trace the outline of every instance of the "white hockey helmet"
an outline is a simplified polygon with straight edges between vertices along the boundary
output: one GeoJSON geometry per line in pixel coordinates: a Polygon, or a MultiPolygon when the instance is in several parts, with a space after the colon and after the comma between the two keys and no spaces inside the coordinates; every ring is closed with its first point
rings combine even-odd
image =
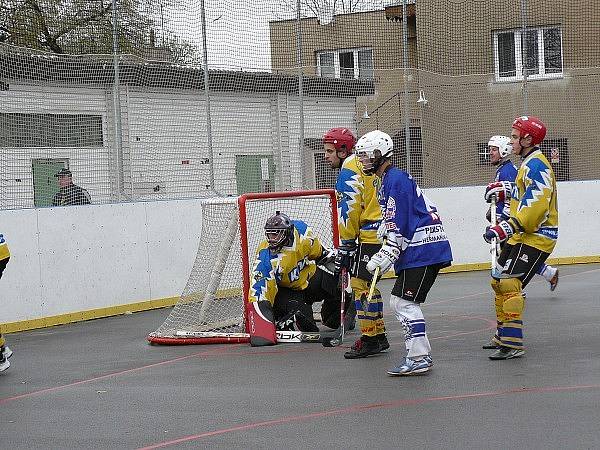
{"type": "Polygon", "coordinates": [[[391,137],[386,133],[379,130],[374,130],[363,135],[357,142],[355,146],[355,152],[363,165],[366,173],[374,173],[382,163],[393,155],[393,142],[391,137]]]}
{"type": "Polygon", "coordinates": [[[512,150],[511,139],[506,136],[497,135],[493,135],[490,139],[488,143],[488,147],[494,146],[498,148],[500,157],[504,158],[511,154],[512,150]]]}

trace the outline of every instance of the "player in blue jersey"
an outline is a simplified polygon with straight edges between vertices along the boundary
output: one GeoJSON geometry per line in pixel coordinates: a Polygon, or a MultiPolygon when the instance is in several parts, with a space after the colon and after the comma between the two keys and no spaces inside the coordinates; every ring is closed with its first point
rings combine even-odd
{"type": "Polygon", "coordinates": [[[256,253],[256,260],[253,271],[249,297],[250,302],[268,302],[274,316],[276,328],[280,330],[294,330],[311,332],[319,330],[314,320],[311,304],[323,301],[321,312],[322,324],[334,329],[340,326],[340,310],[341,292],[338,286],[337,278],[333,275],[333,266],[329,272],[320,265],[333,265],[334,253],[323,246],[307,224],[300,220],[292,220],[286,215],[278,211],[265,224],[266,239],[260,243],[256,253]]]}
{"type": "Polygon", "coordinates": [[[450,265],[452,260],[451,248],[436,206],[427,198],[410,174],[393,166],[390,159],[393,153],[393,143],[391,137],[382,131],[376,130],[366,134],[356,143],[356,152],[366,172],[376,174],[382,182],[378,197],[384,222],[382,230],[385,240],[381,250],[372,257],[367,265],[367,269],[373,274],[378,266],[382,275],[393,266],[397,278],[391,292],[390,305],[405,331],[405,343],[407,356],[397,365],[386,372],[391,375],[413,375],[429,371],[433,364],[431,357],[431,348],[426,331],[426,323],[420,306],[426,299],[428,293],[441,269],[450,265]]]}
{"type": "MultiPolygon", "coordinates": [[[[5,340],[0,333],[0,373],[6,370],[10,367],[10,363],[8,359],[12,356],[12,350],[6,345],[5,340]]],[[[7,244],[2,234],[0,234],[0,277],[1,279],[4,270],[10,258],[10,252],[7,244]]]]}
{"type": "MultiPolygon", "coordinates": [[[[491,136],[488,145],[491,165],[496,166],[496,173],[494,182],[501,184],[507,182],[513,184],[517,176],[517,168],[508,157],[512,152],[512,147],[509,136],[491,136]]],[[[559,273],[558,269],[546,264],[542,264],[536,273],[542,275],[549,283],[551,292],[555,290],[557,286],[559,277],[559,273]]],[[[497,222],[507,220],[510,214],[509,196],[504,202],[497,202],[497,222]]]]}

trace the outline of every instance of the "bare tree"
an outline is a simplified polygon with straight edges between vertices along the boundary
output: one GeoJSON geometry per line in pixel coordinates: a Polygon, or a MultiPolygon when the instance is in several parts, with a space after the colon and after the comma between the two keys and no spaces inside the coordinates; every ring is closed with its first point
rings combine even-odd
{"type": "MultiPolygon", "coordinates": [[[[0,42],[20,46],[48,51],[59,54],[66,53],[76,54],[91,53],[112,53],[113,41],[112,0],[0,0],[0,42]]],[[[155,37],[157,27],[161,27],[162,40],[161,45],[167,50],[173,60],[184,62],[194,56],[195,50],[192,45],[178,38],[172,31],[164,29],[164,24],[159,22],[158,9],[175,6],[180,0],[118,0],[119,24],[118,28],[119,52],[145,56],[150,48],[156,46],[155,37]]]]}
{"type": "MultiPolygon", "coordinates": [[[[300,0],[302,17],[323,17],[329,15],[343,14],[381,9],[385,4],[390,2],[390,0],[300,0]]],[[[290,11],[296,12],[297,8],[297,0],[279,0],[279,4],[281,11],[287,11],[289,16],[284,18],[290,18],[290,11]]],[[[275,13],[278,16],[282,15],[275,13]]]]}

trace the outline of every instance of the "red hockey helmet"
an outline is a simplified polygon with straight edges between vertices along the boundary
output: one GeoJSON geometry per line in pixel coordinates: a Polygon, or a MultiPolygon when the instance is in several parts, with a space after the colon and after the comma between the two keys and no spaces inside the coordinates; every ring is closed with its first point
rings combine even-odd
{"type": "Polygon", "coordinates": [[[336,151],[340,151],[343,150],[349,154],[351,153],[357,140],[353,132],[349,128],[333,128],[326,132],[323,137],[323,144],[329,143],[335,146],[336,151]]]}
{"type": "Polygon", "coordinates": [[[520,132],[520,137],[523,138],[527,137],[529,134],[532,138],[532,145],[538,145],[544,140],[546,133],[547,129],[545,125],[539,118],[532,116],[520,116],[513,121],[512,128],[518,129],[520,132]]]}

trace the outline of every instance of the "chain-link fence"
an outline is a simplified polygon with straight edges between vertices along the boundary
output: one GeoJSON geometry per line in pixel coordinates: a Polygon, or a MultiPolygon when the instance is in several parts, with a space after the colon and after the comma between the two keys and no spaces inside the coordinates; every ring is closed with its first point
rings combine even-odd
{"type": "Polygon", "coordinates": [[[215,0],[0,0],[0,209],[84,203],[85,193],[71,186],[71,182],[88,192],[92,203],[240,194],[245,192],[331,187],[336,174],[324,161],[320,139],[324,131],[335,126],[349,126],[359,134],[378,128],[390,134],[395,141],[395,163],[411,172],[424,187],[484,184],[494,175],[487,158],[487,141],[492,134],[508,134],[513,117],[523,114],[539,115],[550,129],[543,147],[560,181],[600,179],[600,162],[595,148],[600,136],[596,122],[600,114],[600,10],[594,1],[566,2],[555,0],[408,0],[391,2],[368,0],[269,0],[262,2],[215,0]]]}

